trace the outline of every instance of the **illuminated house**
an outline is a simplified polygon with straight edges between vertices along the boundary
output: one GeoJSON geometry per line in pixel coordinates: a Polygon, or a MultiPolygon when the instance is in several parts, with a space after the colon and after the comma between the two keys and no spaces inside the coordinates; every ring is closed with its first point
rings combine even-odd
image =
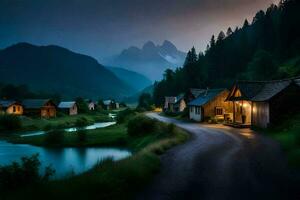
{"type": "Polygon", "coordinates": [[[58,108],[60,111],[65,113],[69,115],[76,115],[78,114],[78,110],[77,105],[75,101],[70,101],[72,102],[60,102],[58,106],[58,108]]]}
{"type": "Polygon", "coordinates": [[[24,100],[22,103],[24,107],[24,112],[26,115],[39,116],[46,118],[56,117],[56,106],[52,100],[48,99],[26,99],[28,100],[24,100]]]}
{"type": "Polygon", "coordinates": [[[287,80],[265,81],[238,81],[232,88],[226,100],[226,101],[230,102],[233,109],[233,124],[249,125],[265,128],[272,124],[278,123],[283,117],[288,115],[300,112],[300,79],[285,79],[287,80]]]}
{"type": "Polygon", "coordinates": [[[188,103],[189,109],[189,117],[191,120],[198,121],[204,121],[207,119],[211,119],[213,118],[217,120],[224,120],[226,116],[229,118],[232,112],[231,107],[229,102],[225,102],[225,100],[230,92],[226,89],[206,89],[204,90],[199,90],[198,97],[192,101],[188,103]]]}
{"type": "Polygon", "coordinates": [[[22,115],[23,113],[23,108],[22,104],[16,101],[10,100],[0,100],[0,113],[12,114],[17,115],[22,115]]]}

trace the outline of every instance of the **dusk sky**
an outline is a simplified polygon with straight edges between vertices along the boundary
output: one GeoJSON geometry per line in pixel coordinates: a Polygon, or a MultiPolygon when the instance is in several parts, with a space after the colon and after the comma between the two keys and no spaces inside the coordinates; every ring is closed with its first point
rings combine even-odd
{"type": "Polygon", "coordinates": [[[256,12],[260,9],[265,9],[272,3],[278,3],[279,0],[153,0],[151,1],[135,0],[27,0],[0,0],[0,49],[18,42],[29,42],[34,44],[43,45],[53,44],[62,46],[78,52],[90,55],[98,59],[116,54],[123,49],[133,45],[140,46],[149,40],[160,43],[166,39],[171,41],[181,50],[186,51],[194,45],[199,50],[204,50],[206,45],[212,34],[218,34],[220,30],[225,30],[229,27],[241,26],[246,17],[251,21],[256,12]]]}

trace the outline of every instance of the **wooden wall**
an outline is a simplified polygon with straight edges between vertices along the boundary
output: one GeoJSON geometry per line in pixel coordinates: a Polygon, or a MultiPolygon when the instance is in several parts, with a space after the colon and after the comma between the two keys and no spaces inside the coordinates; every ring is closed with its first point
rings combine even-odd
{"type": "Polygon", "coordinates": [[[269,107],[269,103],[267,102],[253,102],[252,105],[252,125],[255,126],[263,128],[267,128],[270,122],[270,116],[269,107]]]}
{"type": "MultiPolygon", "coordinates": [[[[229,95],[229,91],[227,90],[225,90],[222,92],[216,97],[214,99],[203,106],[204,116],[204,118],[211,117],[215,117],[215,111],[216,107],[222,107],[224,111],[223,110],[224,114],[227,113],[233,113],[233,109],[231,103],[232,102],[225,102],[225,100],[228,96],[229,95]]],[[[224,116],[220,116],[218,117],[222,117],[224,116]]]]}

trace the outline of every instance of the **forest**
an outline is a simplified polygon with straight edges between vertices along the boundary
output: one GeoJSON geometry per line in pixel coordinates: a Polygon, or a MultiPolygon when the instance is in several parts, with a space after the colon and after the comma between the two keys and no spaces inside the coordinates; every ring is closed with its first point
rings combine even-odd
{"type": "Polygon", "coordinates": [[[154,86],[153,99],[156,105],[162,106],[164,100],[164,96],[175,96],[180,93],[185,92],[190,88],[227,88],[234,84],[235,80],[269,80],[300,76],[300,1],[296,0],[283,0],[277,5],[272,5],[265,11],[261,10],[256,14],[251,23],[246,19],[242,27],[231,28],[230,26],[227,31],[221,31],[217,36],[213,35],[210,40],[205,52],[197,53],[194,46],[188,53],[183,67],[174,70],[168,69],[165,71],[163,80],[156,82],[154,86]]]}

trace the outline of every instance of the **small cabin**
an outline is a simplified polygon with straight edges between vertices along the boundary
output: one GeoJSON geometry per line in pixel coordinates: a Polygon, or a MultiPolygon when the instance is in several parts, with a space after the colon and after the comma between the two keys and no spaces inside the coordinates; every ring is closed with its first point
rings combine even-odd
{"type": "Polygon", "coordinates": [[[21,115],[23,114],[23,108],[22,104],[16,101],[10,100],[0,100],[0,113],[6,114],[21,115]]]}
{"type": "Polygon", "coordinates": [[[172,112],[176,113],[183,112],[187,106],[184,98],[184,94],[180,94],[179,96],[175,97],[165,97],[165,101],[164,110],[166,112],[172,112]]]}
{"type": "Polygon", "coordinates": [[[34,116],[39,116],[43,118],[47,118],[56,117],[56,106],[54,102],[52,100],[48,99],[27,99],[22,101],[22,103],[24,107],[24,111],[25,115],[34,116]]]}
{"type": "Polygon", "coordinates": [[[192,120],[200,122],[207,120],[205,119],[214,118],[220,120],[224,120],[229,116],[231,115],[232,111],[229,103],[225,102],[227,95],[228,97],[229,91],[226,89],[207,89],[203,92],[204,90],[200,93],[198,97],[189,103],[188,102],[189,112],[189,118],[192,120]]]}
{"type": "Polygon", "coordinates": [[[71,101],[67,102],[60,102],[58,106],[59,111],[60,111],[66,114],[71,115],[77,115],[78,113],[78,109],[77,105],[75,101],[71,101]]]}
{"type": "Polygon", "coordinates": [[[283,118],[300,112],[300,79],[294,78],[296,79],[291,79],[268,81],[237,81],[235,85],[232,88],[226,100],[226,101],[230,102],[233,110],[233,123],[248,126],[254,126],[258,127],[265,128],[269,127],[270,125],[279,123],[283,118]]]}
{"type": "Polygon", "coordinates": [[[88,108],[90,111],[94,111],[95,110],[97,105],[96,104],[95,102],[89,99],[85,100],[86,103],[88,108]]]}

